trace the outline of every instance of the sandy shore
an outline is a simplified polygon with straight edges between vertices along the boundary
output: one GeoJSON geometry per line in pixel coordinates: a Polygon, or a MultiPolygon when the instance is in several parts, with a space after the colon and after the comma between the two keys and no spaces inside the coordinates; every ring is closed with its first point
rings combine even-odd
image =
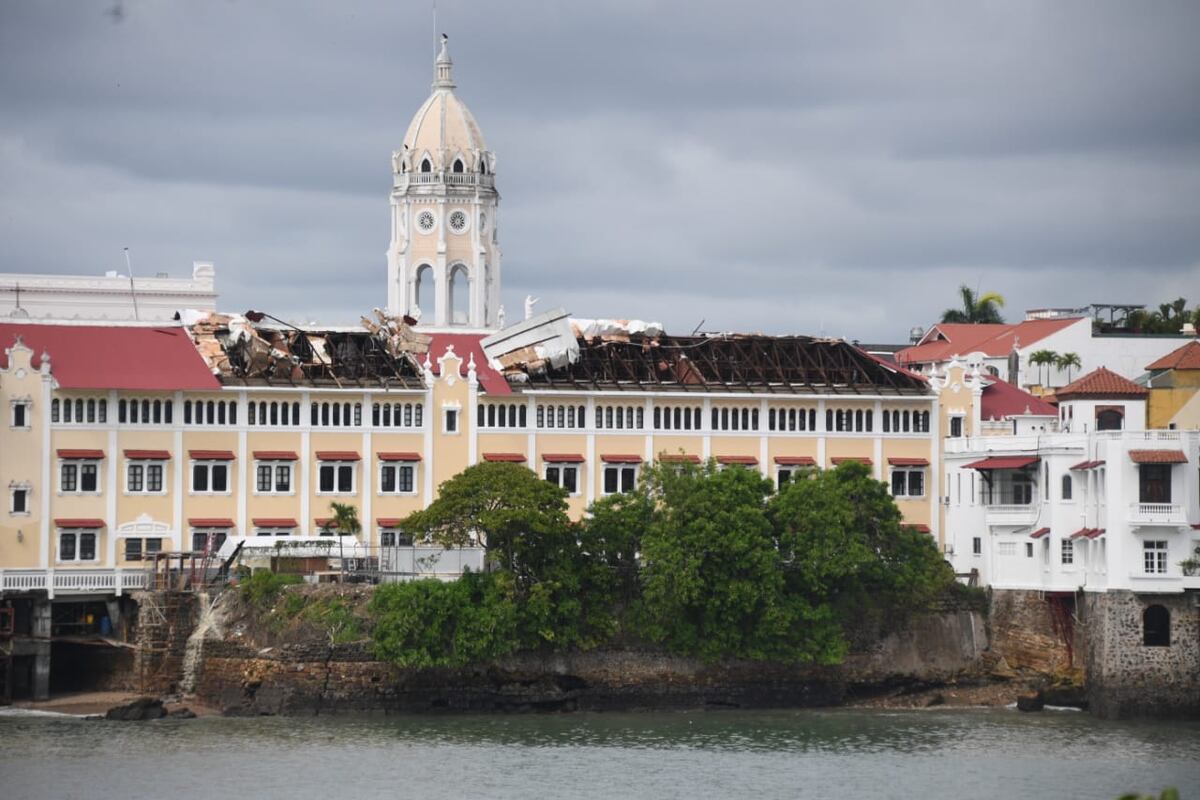
{"type": "MultiPolygon", "coordinates": [[[[12,707],[47,712],[74,715],[102,715],[113,707],[127,704],[144,695],[134,692],[106,691],[94,692],[64,693],[45,701],[32,701],[26,700],[14,701],[12,707]]],[[[169,711],[187,707],[198,716],[210,716],[219,715],[219,710],[204,706],[196,702],[182,701],[173,698],[164,703],[164,707],[169,711]]]]}

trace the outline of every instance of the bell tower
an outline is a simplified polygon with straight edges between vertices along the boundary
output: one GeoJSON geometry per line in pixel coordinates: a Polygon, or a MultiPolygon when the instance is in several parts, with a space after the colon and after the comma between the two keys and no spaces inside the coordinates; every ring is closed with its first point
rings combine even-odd
{"type": "Polygon", "coordinates": [[[394,314],[407,314],[418,318],[423,328],[488,330],[499,328],[501,257],[497,233],[499,196],[495,187],[495,155],[489,151],[474,117],[456,94],[447,36],[443,34],[436,60],[431,94],[413,117],[400,149],[392,153],[393,185],[390,202],[392,235],[388,251],[388,310],[394,314]]]}

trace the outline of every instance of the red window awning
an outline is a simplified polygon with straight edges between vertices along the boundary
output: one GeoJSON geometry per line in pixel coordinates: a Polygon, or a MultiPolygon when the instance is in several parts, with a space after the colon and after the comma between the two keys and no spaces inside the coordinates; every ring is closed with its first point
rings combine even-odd
{"type": "Polygon", "coordinates": [[[737,465],[754,466],[758,464],[758,460],[755,456],[739,455],[719,455],[715,457],[717,462],[724,465],[737,465]]]}
{"type": "Polygon", "coordinates": [[[295,528],[299,526],[295,519],[287,518],[253,518],[252,522],[256,527],[271,528],[295,528]]]}
{"type": "Polygon", "coordinates": [[[871,458],[862,456],[835,456],[830,459],[832,464],[835,466],[848,462],[855,462],[870,466],[874,464],[871,458]]]}
{"type": "Polygon", "coordinates": [[[816,462],[814,458],[810,456],[775,456],[774,461],[777,465],[784,466],[815,466],[816,462]]]}
{"type": "Polygon", "coordinates": [[[57,457],[64,459],[103,459],[105,456],[104,450],[92,449],[57,449],[57,457]]]}
{"type": "Polygon", "coordinates": [[[930,533],[931,529],[929,525],[925,524],[920,524],[902,523],[902,527],[908,528],[923,533],[930,533]]]}
{"type": "Polygon", "coordinates": [[[54,521],[57,528],[102,528],[106,527],[104,520],[96,518],[56,518],[54,521]]]}
{"type": "Polygon", "coordinates": [[[911,467],[920,466],[929,466],[929,461],[925,458],[891,457],[887,459],[890,466],[895,466],[911,467]]]}
{"type": "Polygon", "coordinates": [[[418,462],[422,460],[421,454],[416,452],[379,452],[377,455],[379,460],[387,462],[418,462]]]}
{"type": "Polygon", "coordinates": [[[317,460],[324,461],[359,461],[361,458],[359,453],[355,451],[316,451],[317,460]]]}
{"type": "Polygon", "coordinates": [[[1084,527],[1070,534],[1068,538],[1072,540],[1083,538],[1094,538],[1104,532],[1100,529],[1093,529],[1084,527]]]}
{"type": "Polygon", "coordinates": [[[482,456],[485,462],[515,463],[524,463],[526,459],[525,455],[520,453],[483,453],[482,456]]]}
{"type": "Polygon", "coordinates": [[[1042,527],[1035,531],[1030,534],[1030,538],[1039,539],[1050,534],[1051,530],[1049,527],[1042,527]]]}
{"type": "Polygon", "coordinates": [[[169,451],[165,450],[135,449],[127,449],[123,451],[125,457],[129,459],[146,460],[169,460],[171,456],[169,451]]]}
{"type": "Polygon", "coordinates": [[[193,527],[210,528],[230,528],[234,527],[234,521],[229,518],[188,518],[189,525],[193,527]]]}
{"type": "Polygon", "coordinates": [[[1090,460],[1085,460],[1069,467],[1069,470],[1074,471],[1083,471],[1091,469],[1097,462],[1090,460]]]}
{"type": "Polygon", "coordinates": [[[601,455],[601,459],[604,463],[625,464],[639,464],[643,461],[642,457],[634,454],[607,454],[601,455]]]}
{"type": "Polygon", "coordinates": [[[550,463],[583,463],[585,460],[584,456],[579,454],[547,453],[542,455],[543,462],[550,463]]]}
{"type": "Polygon", "coordinates": [[[403,519],[400,518],[377,518],[377,523],[380,527],[389,528],[398,527],[403,519]]]}
{"type": "Polygon", "coordinates": [[[681,463],[700,464],[701,460],[700,456],[692,454],[672,453],[663,453],[658,456],[657,461],[664,463],[681,463]]]}
{"type": "Polygon", "coordinates": [[[1006,456],[1004,457],[993,457],[974,462],[966,465],[966,469],[986,470],[1019,469],[1030,466],[1039,462],[1039,458],[1035,456],[1006,456]]]}
{"type": "Polygon", "coordinates": [[[298,454],[293,451],[282,451],[263,450],[259,451],[253,451],[253,456],[256,460],[271,461],[293,461],[298,460],[298,454]]]}
{"type": "Polygon", "coordinates": [[[1187,463],[1187,455],[1181,450],[1130,450],[1129,454],[1132,461],[1137,464],[1172,464],[1187,463]]]}
{"type": "Polygon", "coordinates": [[[189,457],[195,460],[235,460],[235,454],[231,451],[225,450],[189,450],[189,457]]]}

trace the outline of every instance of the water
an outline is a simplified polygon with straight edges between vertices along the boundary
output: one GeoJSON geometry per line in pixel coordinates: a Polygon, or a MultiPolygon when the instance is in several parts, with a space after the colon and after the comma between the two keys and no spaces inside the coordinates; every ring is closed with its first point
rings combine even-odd
{"type": "Polygon", "coordinates": [[[1114,798],[1128,790],[1156,791],[1176,785],[1184,798],[1200,797],[1200,723],[1111,723],[1068,711],[1029,715],[1003,710],[864,711],[839,709],[810,711],[607,714],[210,719],[124,723],[41,717],[0,717],[0,796],[9,800],[32,798],[171,798],[283,798],[287,800],[353,798],[695,798],[699,797],[810,798],[1114,798]]]}

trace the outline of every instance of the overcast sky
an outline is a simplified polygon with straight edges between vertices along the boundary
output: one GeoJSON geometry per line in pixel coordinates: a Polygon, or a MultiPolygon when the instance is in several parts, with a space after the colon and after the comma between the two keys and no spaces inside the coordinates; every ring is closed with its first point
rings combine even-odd
{"type": "MultiPolygon", "coordinates": [[[[578,3],[438,1],[438,27],[449,35],[459,93],[473,111],[498,159],[505,304],[512,321],[526,293],[578,315],[660,319],[674,333],[710,330],[816,333],[893,342],[955,303],[960,282],[1005,294],[1011,319],[1027,308],[1200,297],[1200,2],[969,2],[623,1],[578,3]]],[[[345,323],[385,301],[390,155],[430,88],[434,47],[430,2],[150,2],[40,2],[0,1],[0,271],[96,274],[123,267],[122,247],[130,246],[136,274],[189,274],[192,260],[213,260],[223,310],[259,308],[300,320],[345,323]]]]}

